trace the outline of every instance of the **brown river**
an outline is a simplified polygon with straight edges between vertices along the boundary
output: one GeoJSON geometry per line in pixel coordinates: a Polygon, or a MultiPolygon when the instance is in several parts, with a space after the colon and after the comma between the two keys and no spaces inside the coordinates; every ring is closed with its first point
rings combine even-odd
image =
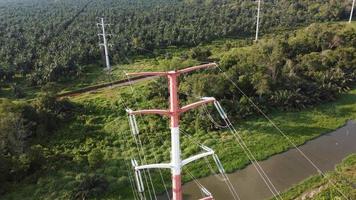
{"type": "MultiPolygon", "coordinates": [[[[340,163],[348,154],[356,153],[356,122],[349,121],[345,126],[333,132],[321,136],[315,139],[310,141],[299,147],[323,172],[333,170],[336,164],[340,163]]],[[[276,187],[278,191],[282,192],[309,177],[318,173],[314,167],[294,148],[283,153],[275,155],[264,161],[258,162],[276,187]]],[[[273,197],[272,194],[262,180],[253,166],[250,165],[243,169],[227,175],[238,192],[241,200],[264,200],[273,197]]],[[[211,192],[216,200],[234,200],[225,183],[214,176],[209,176],[197,180],[211,192]]],[[[184,197],[185,200],[196,200],[202,198],[202,194],[194,182],[190,182],[183,185],[184,197]]],[[[162,195],[160,199],[166,199],[162,195]]]]}

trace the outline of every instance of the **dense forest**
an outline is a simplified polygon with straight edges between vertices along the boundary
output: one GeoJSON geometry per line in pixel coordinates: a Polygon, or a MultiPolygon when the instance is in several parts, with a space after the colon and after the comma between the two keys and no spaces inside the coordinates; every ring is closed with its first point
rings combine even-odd
{"type": "MultiPolygon", "coordinates": [[[[64,85],[83,75],[87,66],[102,59],[98,36],[97,17],[104,17],[109,26],[111,59],[114,64],[129,63],[138,58],[152,58],[159,69],[174,69],[211,61],[219,62],[219,68],[195,72],[180,79],[180,98],[183,104],[195,101],[202,96],[214,96],[219,100],[233,120],[239,122],[238,128],[248,133],[249,144],[258,155],[257,159],[263,159],[291,148],[275,131],[258,119],[258,111],[249,101],[247,96],[265,112],[287,119],[281,126],[293,120],[288,130],[294,128],[290,136],[298,145],[318,136],[327,130],[335,129],[344,123],[346,119],[355,118],[355,94],[345,97],[341,103],[335,103],[340,96],[354,87],[356,82],[356,25],[339,22],[348,18],[352,2],[345,0],[265,0],[262,5],[261,26],[263,37],[255,44],[250,37],[254,34],[256,22],[256,2],[252,0],[106,0],[102,1],[86,0],[0,0],[0,97],[3,88],[12,88],[16,100],[0,98],[0,199],[89,199],[93,198],[114,199],[132,199],[130,188],[130,173],[126,162],[137,155],[134,139],[130,137],[125,107],[136,108],[166,107],[168,97],[165,78],[146,82],[134,88],[115,88],[68,100],[57,98],[51,87],[52,81],[64,85]],[[31,87],[41,88],[37,98],[24,98],[22,90],[31,87]],[[166,49],[173,46],[185,50],[169,56],[166,49]],[[221,39],[221,45],[218,49],[210,48],[209,42],[221,39]],[[308,114],[298,112],[311,112],[317,117],[302,117],[308,114]],[[295,129],[296,120],[305,127],[295,129]],[[255,116],[257,120],[247,121],[255,116]],[[323,125],[322,129],[315,128],[323,125]]],[[[191,136],[217,151],[229,173],[250,163],[234,140],[219,126],[218,113],[208,108],[187,113],[182,119],[182,130],[189,132],[191,136]],[[212,138],[226,142],[221,144],[211,139],[207,132],[215,133],[212,138]],[[238,159],[230,159],[238,154],[238,159]],[[211,118],[204,117],[207,112],[211,118]]],[[[165,161],[169,160],[169,141],[162,141],[162,137],[169,137],[166,120],[153,116],[139,119],[140,131],[148,162],[165,161]]],[[[186,138],[182,139],[183,156],[188,156],[200,150],[186,138]]],[[[197,177],[206,176],[211,172],[201,162],[192,166],[197,177]]],[[[163,191],[159,175],[153,172],[153,179],[159,193],[163,191]]],[[[171,176],[168,172],[163,174],[167,180],[171,176]]]]}
{"type": "MultiPolygon", "coordinates": [[[[219,61],[220,65],[217,70],[206,70],[203,74],[199,73],[184,77],[180,86],[182,94],[181,98],[188,101],[203,96],[213,96],[221,100],[231,114],[237,118],[244,118],[258,113],[247,97],[251,98],[259,107],[266,111],[277,109],[282,110],[298,110],[322,103],[334,100],[342,93],[353,87],[356,81],[356,30],[354,26],[341,24],[312,24],[306,28],[292,33],[281,34],[272,38],[262,40],[256,44],[240,48],[230,48],[228,43],[225,44],[225,52],[219,61]],[[247,96],[243,95],[241,89],[247,96]],[[237,84],[237,89],[233,84],[237,84]]],[[[158,96],[164,99],[168,98],[164,79],[150,84],[150,99],[158,96]]],[[[199,59],[208,60],[209,51],[198,47],[192,49],[190,56],[199,59]]],[[[170,64],[177,62],[173,59],[170,64]]]]}
{"type": "MultiPolygon", "coordinates": [[[[49,82],[59,81],[69,77],[75,77],[83,72],[84,65],[101,59],[101,52],[98,46],[99,41],[97,34],[99,30],[96,26],[99,17],[105,17],[106,22],[112,24],[107,31],[114,35],[109,39],[112,45],[110,49],[113,63],[129,62],[133,56],[145,54],[149,55],[171,45],[182,46],[194,46],[210,40],[225,37],[232,37],[249,36],[254,32],[256,9],[256,2],[248,0],[184,0],[139,0],[135,1],[127,0],[108,0],[102,1],[80,0],[75,1],[67,0],[56,1],[38,0],[17,0],[15,1],[0,1],[0,76],[2,86],[4,82],[11,83],[20,78],[25,79],[26,85],[42,85],[49,82]]],[[[266,32],[281,28],[288,28],[313,22],[322,22],[346,19],[348,15],[351,5],[348,0],[336,1],[338,0],[294,1],[283,0],[277,1],[264,1],[262,8],[261,23],[262,32],[266,32]]]]}

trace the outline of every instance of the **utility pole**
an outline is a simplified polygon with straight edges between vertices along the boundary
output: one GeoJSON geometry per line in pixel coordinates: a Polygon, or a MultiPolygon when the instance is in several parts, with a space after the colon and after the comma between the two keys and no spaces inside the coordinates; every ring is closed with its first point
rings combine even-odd
{"type": "Polygon", "coordinates": [[[258,41],[259,31],[259,26],[260,16],[260,12],[261,0],[258,0],[258,4],[257,15],[256,32],[255,41],[256,42],[258,41]]]}
{"type": "MultiPolygon", "coordinates": [[[[182,176],[181,178],[182,167],[193,161],[212,155],[215,161],[218,166],[221,173],[225,173],[222,166],[214,151],[207,147],[202,145],[201,147],[204,152],[186,159],[182,160],[181,156],[180,137],[179,125],[180,121],[180,115],[199,106],[210,103],[214,103],[217,101],[212,97],[206,97],[197,102],[181,107],[179,106],[178,87],[178,78],[181,74],[185,74],[196,70],[209,68],[218,66],[214,63],[210,63],[184,69],[165,72],[146,72],[128,73],[129,76],[135,75],[159,76],[168,78],[168,88],[170,96],[169,99],[169,109],[153,109],[133,111],[131,110],[127,110],[130,118],[130,124],[133,134],[137,136],[138,132],[135,116],[145,114],[156,114],[170,117],[171,141],[171,159],[170,163],[150,164],[139,166],[135,160],[132,161],[135,172],[137,184],[140,192],[144,191],[141,177],[140,176],[140,170],[149,169],[162,168],[171,169],[172,179],[172,190],[173,200],[182,200],[183,196],[182,187],[182,176]]],[[[207,195],[202,200],[213,200],[213,198],[209,192],[203,192],[207,195]]]]}
{"type": "Polygon", "coordinates": [[[350,24],[352,21],[353,14],[355,3],[356,0],[353,0],[351,11],[349,21],[350,24]]]}
{"type": "Polygon", "coordinates": [[[105,30],[105,26],[107,26],[110,24],[104,24],[104,18],[100,18],[100,22],[96,24],[101,28],[102,33],[98,34],[99,38],[102,37],[103,43],[99,43],[99,45],[104,47],[105,55],[106,65],[106,69],[109,70],[111,69],[109,58],[108,46],[107,39],[106,37],[112,35],[110,34],[106,34],[105,30]]]}

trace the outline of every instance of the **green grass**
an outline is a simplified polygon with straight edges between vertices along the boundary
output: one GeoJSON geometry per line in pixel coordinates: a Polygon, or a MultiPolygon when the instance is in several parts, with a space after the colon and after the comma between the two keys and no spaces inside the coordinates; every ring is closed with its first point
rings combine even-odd
{"type": "Polygon", "coordinates": [[[308,195],[309,199],[320,200],[326,200],[345,199],[341,192],[346,195],[350,199],[356,199],[356,190],[355,186],[356,178],[356,154],[352,154],[343,160],[343,162],[336,167],[335,171],[327,173],[325,177],[317,176],[313,176],[309,178],[301,183],[293,187],[280,195],[284,199],[295,199],[299,197],[308,195]],[[312,196],[309,196],[311,192],[317,192],[312,196]]]}

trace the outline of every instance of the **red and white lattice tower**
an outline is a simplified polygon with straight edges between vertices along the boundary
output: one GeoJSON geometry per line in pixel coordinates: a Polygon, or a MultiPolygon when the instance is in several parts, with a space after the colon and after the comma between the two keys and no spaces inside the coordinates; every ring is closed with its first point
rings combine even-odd
{"type": "MultiPolygon", "coordinates": [[[[181,107],[179,106],[178,89],[178,77],[182,74],[188,73],[196,70],[209,68],[218,66],[214,63],[210,63],[184,69],[165,72],[147,72],[129,73],[126,75],[133,76],[139,75],[148,76],[160,76],[168,78],[168,85],[170,97],[169,98],[169,109],[164,110],[160,109],[139,110],[137,111],[127,110],[130,116],[146,114],[156,114],[170,117],[171,141],[171,159],[170,163],[150,164],[139,166],[136,161],[133,161],[133,165],[136,171],[136,182],[137,180],[139,190],[143,190],[142,178],[137,176],[140,175],[140,170],[162,168],[171,169],[172,177],[172,192],[173,200],[182,200],[183,193],[182,190],[182,175],[181,177],[182,167],[193,161],[209,156],[214,156],[215,154],[213,150],[205,146],[201,146],[204,152],[186,159],[182,160],[181,156],[179,122],[180,124],[180,115],[190,110],[202,105],[216,102],[215,98],[212,97],[204,98],[200,101],[181,107]]],[[[213,198],[210,193],[203,200],[212,200],[213,198]]],[[[131,117],[130,120],[134,120],[131,117]]]]}

